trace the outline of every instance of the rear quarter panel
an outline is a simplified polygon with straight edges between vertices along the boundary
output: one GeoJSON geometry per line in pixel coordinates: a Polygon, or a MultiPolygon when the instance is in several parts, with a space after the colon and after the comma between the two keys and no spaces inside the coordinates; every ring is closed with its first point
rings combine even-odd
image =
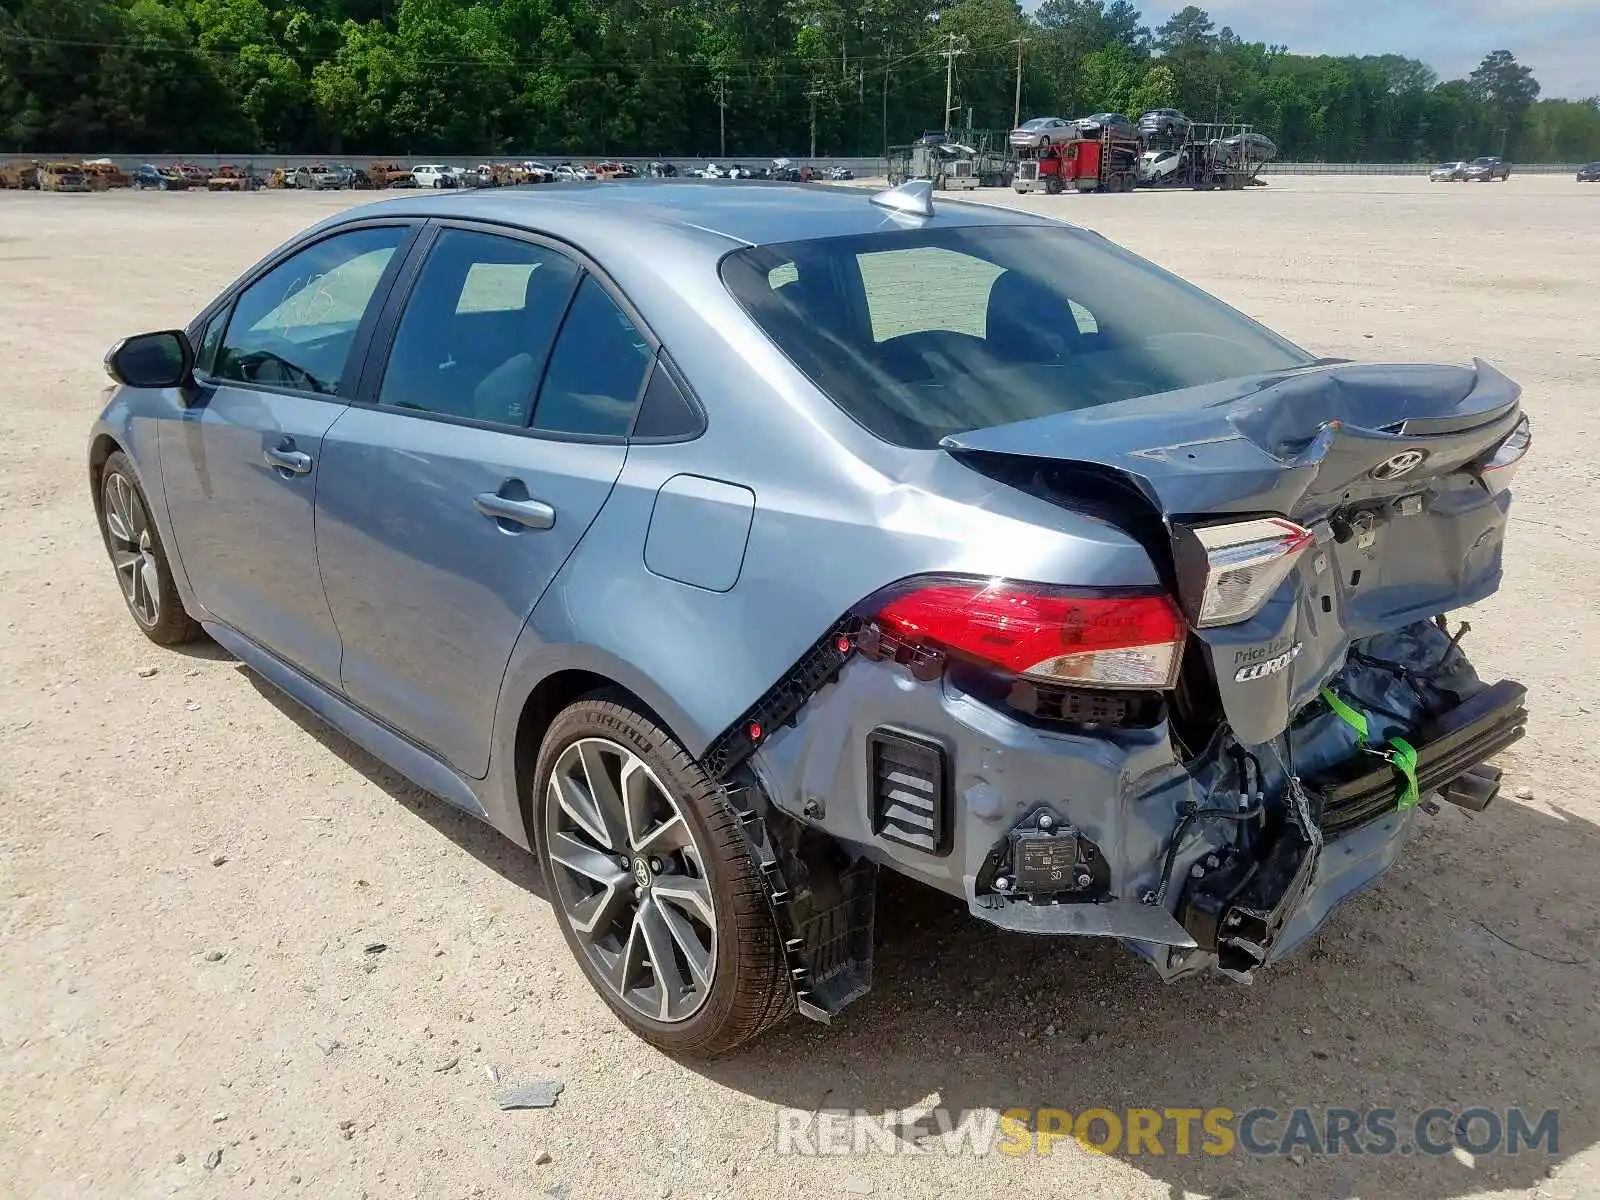
{"type": "Polygon", "coordinates": [[[698,755],[781,677],[831,625],[864,598],[898,579],[925,572],[955,572],[1053,582],[1155,586],[1158,577],[1142,548],[1114,528],[996,484],[937,451],[905,451],[878,441],[851,421],[784,358],[727,294],[703,250],[685,244],[687,263],[669,277],[635,267],[614,272],[676,361],[707,412],[707,432],[692,442],[633,446],[610,499],[523,631],[509,665],[497,723],[496,759],[510,762],[523,698],[552,672],[573,667],[596,671],[628,687],[657,711],[692,755],[698,755]],[[724,590],[693,586],[650,571],[645,551],[659,489],[686,473],[754,492],[754,515],[735,584],[724,590]]]}

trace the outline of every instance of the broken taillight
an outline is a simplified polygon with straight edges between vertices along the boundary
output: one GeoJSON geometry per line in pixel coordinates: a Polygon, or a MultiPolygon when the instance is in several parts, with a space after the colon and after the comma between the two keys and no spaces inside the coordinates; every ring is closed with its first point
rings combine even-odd
{"type": "Polygon", "coordinates": [[[892,590],[873,615],[883,634],[914,646],[929,646],[1036,680],[1091,687],[1165,689],[1175,685],[1186,630],[1181,614],[1166,595],[1135,595],[1005,580],[942,577],[908,581],[892,590]]]}
{"type": "Polygon", "coordinates": [[[1531,447],[1531,427],[1528,417],[1524,415],[1511,433],[1502,441],[1488,461],[1479,468],[1479,474],[1491,495],[1497,495],[1509,488],[1517,468],[1531,447]]]}
{"type": "Polygon", "coordinates": [[[1191,601],[1191,617],[1198,628],[1226,625],[1249,619],[1259,611],[1292,570],[1299,556],[1313,541],[1312,532],[1287,519],[1274,517],[1186,529],[1178,547],[1180,575],[1191,579],[1203,572],[1199,586],[1183,589],[1199,598],[1191,601]]]}

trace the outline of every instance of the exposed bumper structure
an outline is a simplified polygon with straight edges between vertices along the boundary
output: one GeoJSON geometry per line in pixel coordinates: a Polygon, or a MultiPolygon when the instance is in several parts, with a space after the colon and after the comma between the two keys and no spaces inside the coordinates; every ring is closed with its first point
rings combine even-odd
{"type": "MultiPolygon", "coordinates": [[[[1310,937],[1339,903],[1394,863],[1413,818],[1393,765],[1336,736],[1330,713],[1308,713],[1294,753],[1314,765],[1303,783],[1292,782],[1276,748],[1238,746],[1226,728],[1206,751],[1180,763],[1165,720],[1140,728],[1039,726],[980,702],[934,672],[847,656],[800,714],[778,714],[752,764],[774,808],[839,844],[856,862],[881,864],[964,900],[972,916],[1011,933],[1115,938],[1124,942],[1169,980],[1214,966],[1242,982],[1310,937]],[[1298,791],[1305,801],[1303,822],[1290,799],[1298,791]]],[[[1495,797],[1499,774],[1483,762],[1523,734],[1525,689],[1511,681],[1483,687],[1450,641],[1456,663],[1449,681],[1465,697],[1418,725],[1413,735],[1421,807],[1432,809],[1437,798],[1479,811],[1495,797]]],[[[1408,635],[1410,652],[1435,658],[1447,635],[1432,625],[1408,635]]],[[[1377,686],[1356,666],[1342,678],[1354,692],[1377,686]]],[[[799,947],[796,965],[804,976],[806,948],[799,947]]]]}

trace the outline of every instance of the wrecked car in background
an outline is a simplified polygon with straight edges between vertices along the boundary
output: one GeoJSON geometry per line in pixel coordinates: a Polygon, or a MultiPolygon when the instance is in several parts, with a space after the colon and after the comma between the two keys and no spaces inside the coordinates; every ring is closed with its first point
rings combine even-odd
{"type": "Polygon", "coordinates": [[[1448,615],[1498,589],[1513,474],[1532,442],[1517,386],[1490,366],[1366,365],[1320,359],[1102,237],[1028,212],[941,201],[915,180],[883,194],[642,182],[571,198],[534,189],[386,201],[337,214],[277,251],[179,330],[127,338],[106,357],[118,389],[91,433],[88,478],[114,574],[137,627],[169,645],[207,632],[248,666],[394,768],[538,854],[561,929],[588,980],[629,1028],[674,1052],[708,1055],[738,1047],[793,1009],[826,1020],[870,989],[876,880],[887,869],[956,897],[977,920],[1006,931],[1119,939],[1168,980],[1213,969],[1245,981],[1304,941],[1338,903],[1393,863],[1417,814],[1445,801],[1477,812],[1495,799],[1499,776],[1485,761],[1524,732],[1524,688],[1479,678],[1448,615]],[[273,570],[236,551],[271,540],[273,570]],[[488,276],[517,284],[483,304],[488,276]]]}

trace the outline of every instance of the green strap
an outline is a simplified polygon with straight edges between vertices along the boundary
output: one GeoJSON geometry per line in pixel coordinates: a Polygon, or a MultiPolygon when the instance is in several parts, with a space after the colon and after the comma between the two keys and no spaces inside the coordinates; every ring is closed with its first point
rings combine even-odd
{"type": "Polygon", "coordinates": [[[1417,751],[1406,741],[1398,737],[1392,737],[1388,743],[1393,751],[1389,760],[1392,767],[1401,774],[1405,782],[1397,802],[1397,810],[1404,811],[1418,804],[1420,797],[1416,771],[1417,759],[1417,751]]]}
{"type": "Polygon", "coordinates": [[[1334,712],[1357,733],[1361,745],[1368,745],[1369,728],[1366,716],[1338,697],[1331,689],[1324,687],[1321,691],[1321,696],[1334,712]]]}
{"type": "MultiPolygon", "coordinates": [[[[1420,797],[1416,771],[1417,751],[1402,738],[1394,737],[1389,740],[1386,749],[1378,751],[1404,780],[1397,801],[1397,810],[1404,811],[1418,804],[1420,797]]],[[[1370,729],[1365,715],[1338,697],[1331,689],[1323,688],[1320,694],[1335,714],[1355,732],[1362,747],[1370,747],[1370,729]]]]}

